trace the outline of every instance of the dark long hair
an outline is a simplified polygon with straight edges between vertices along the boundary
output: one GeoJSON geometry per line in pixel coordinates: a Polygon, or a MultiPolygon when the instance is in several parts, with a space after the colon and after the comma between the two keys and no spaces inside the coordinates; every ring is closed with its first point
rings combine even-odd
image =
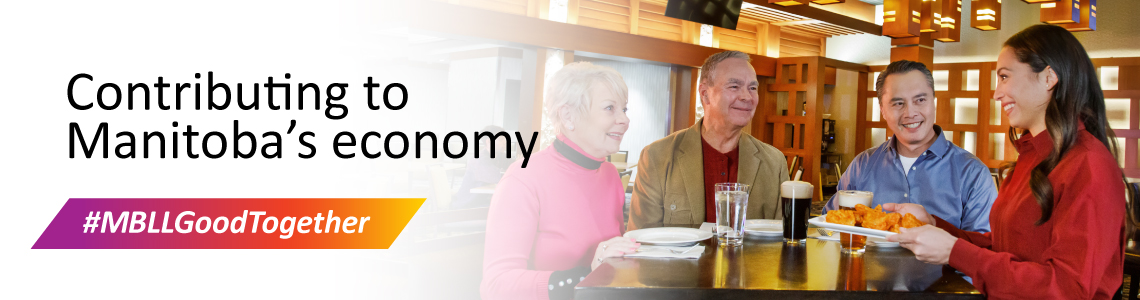
{"type": "MultiPolygon", "coordinates": [[[[1028,64],[1037,74],[1050,67],[1058,76],[1045,112],[1046,129],[1053,140],[1053,151],[1031,171],[1030,187],[1041,209],[1041,217],[1035,224],[1040,225],[1050,220],[1054,206],[1052,186],[1047,177],[1077,140],[1079,127],[1078,123],[1083,122],[1086,131],[1096,138],[1114,153],[1119,153],[1114,132],[1108,127],[1104,97],[1095,68],[1084,48],[1070,32],[1059,26],[1042,24],[1032,26],[1010,37],[1003,45],[1012,49],[1020,62],[1028,64]]],[[[1128,235],[1132,234],[1136,224],[1136,217],[1133,209],[1126,209],[1128,213],[1128,235]]],[[[1122,177],[1128,190],[1128,205],[1135,205],[1133,187],[1122,177]]],[[[1011,127],[1008,135],[1011,142],[1016,141],[1025,131],[1020,133],[1011,127]]],[[[1002,167],[1001,175],[1012,168],[1015,162],[1002,167]]]]}

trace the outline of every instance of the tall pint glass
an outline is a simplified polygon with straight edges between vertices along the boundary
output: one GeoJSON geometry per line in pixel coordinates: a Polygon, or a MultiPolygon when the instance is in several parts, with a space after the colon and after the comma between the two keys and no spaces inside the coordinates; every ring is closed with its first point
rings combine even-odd
{"type": "MultiPolygon", "coordinates": [[[[856,205],[861,204],[870,207],[873,199],[873,193],[866,191],[843,190],[837,192],[835,197],[840,210],[849,210],[854,211],[856,205]]],[[[860,250],[865,247],[866,240],[866,236],[860,235],[854,235],[846,233],[840,233],[840,241],[844,251],[851,251],[860,250]]],[[[861,226],[861,224],[855,224],[855,226],[861,226]]]]}
{"type": "Polygon", "coordinates": [[[807,182],[799,181],[786,181],[781,184],[781,200],[783,223],[783,236],[786,243],[797,243],[806,242],[807,232],[807,222],[811,205],[813,193],[813,185],[807,182]]]}

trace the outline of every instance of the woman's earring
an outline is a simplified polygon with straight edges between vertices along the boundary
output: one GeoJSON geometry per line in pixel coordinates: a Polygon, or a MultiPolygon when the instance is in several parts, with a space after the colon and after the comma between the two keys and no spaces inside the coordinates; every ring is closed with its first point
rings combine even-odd
{"type": "Polygon", "coordinates": [[[572,131],[574,130],[574,126],[572,125],[567,125],[568,129],[572,131]]]}

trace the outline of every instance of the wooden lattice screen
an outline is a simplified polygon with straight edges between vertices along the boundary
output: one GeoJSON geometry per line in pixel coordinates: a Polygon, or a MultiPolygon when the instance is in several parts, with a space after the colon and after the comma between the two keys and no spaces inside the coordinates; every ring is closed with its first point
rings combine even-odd
{"type": "MultiPolygon", "coordinates": [[[[802,180],[810,182],[816,185],[814,200],[823,200],[819,187],[821,183],[820,162],[822,141],[821,137],[823,110],[822,106],[828,74],[834,75],[834,68],[865,73],[869,72],[866,66],[816,56],[814,57],[792,57],[778,58],[776,65],[776,76],[761,87],[761,101],[751,124],[751,134],[782,151],[788,158],[799,156],[798,160],[793,167],[803,166],[802,180]]],[[[795,176],[795,169],[788,175],[795,176]]]]}
{"type": "MultiPolygon", "coordinates": [[[[822,114],[819,104],[823,96],[825,66],[819,57],[792,57],[777,59],[776,76],[771,83],[767,84],[767,92],[757,110],[757,115],[762,115],[760,122],[754,116],[753,125],[753,135],[776,147],[789,157],[799,156],[799,163],[803,168],[802,181],[817,182],[821,141],[818,137],[820,131],[822,114]]],[[[821,199],[818,189],[814,199],[821,199]]],[[[795,169],[788,175],[795,176],[795,169]]]]}

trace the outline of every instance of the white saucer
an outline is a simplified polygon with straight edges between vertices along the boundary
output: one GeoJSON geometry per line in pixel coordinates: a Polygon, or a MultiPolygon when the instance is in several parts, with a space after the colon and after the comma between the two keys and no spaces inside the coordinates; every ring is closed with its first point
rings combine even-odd
{"type": "Polygon", "coordinates": [[[751,220],[746,220],[743,231],[749,234],[763,235],[768,236],[783,235],[783,224],[781,220],[761,219],[753,219],[751,220]]]}
{"type": "Polygon", "coordinates": [[[867,237],[867,245],[872,245],[876,247],[887,248],[891,248],[900,247],[899,242],[887,242],[884,238],[876,237],[867,237]]]}

